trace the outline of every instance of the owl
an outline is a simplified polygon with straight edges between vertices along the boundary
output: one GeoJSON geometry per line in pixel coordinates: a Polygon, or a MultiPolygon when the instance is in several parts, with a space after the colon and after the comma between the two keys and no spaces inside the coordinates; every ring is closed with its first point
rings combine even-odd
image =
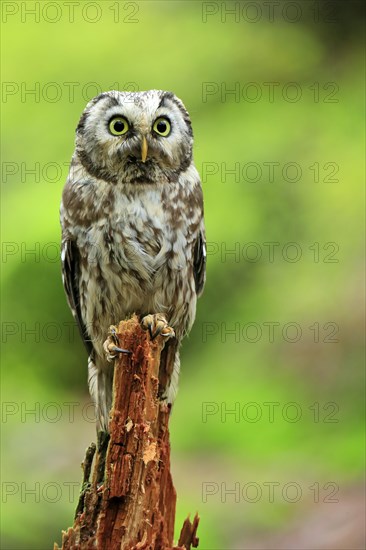
{"type": "Polygon", "coordinates": [[[97,431],[107,431],[112,398],[113,360],[121,351],[113,334],[113,324],[136,313],[153,339],[158,333],[166,337],[166,346],[174,358],[172,371],[166,379],[161,390],[161,398],[172,404],[176,394],[180,367],[179,350],[183,338],[190,330],[195,319],[196,302],[204,288],[206,259],[202,188],[192,157],[193,136],[190,117],[182,102],[172,92],[151,90],[143,92],[129,92],[111,91],[100,94],[88,103],[77,126],[75,148],[68,177],[63,192],[60,213],[62,232],[62,275],[67,298],[88,353],[88,380],[90,393],[96,405],[97,431]]]}

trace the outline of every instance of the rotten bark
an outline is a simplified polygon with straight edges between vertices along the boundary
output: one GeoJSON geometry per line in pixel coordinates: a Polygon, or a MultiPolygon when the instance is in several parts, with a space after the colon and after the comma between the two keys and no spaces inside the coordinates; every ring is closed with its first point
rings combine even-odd
{"type": "MultiPolygon", "coordinates": [[[[159,383],[166,375],[162,370],[171,370],[172,354],[166,353],[165,359],[161,360],[161,353],[164,347],[164,338],[159,336],[153,342],[135,316],[130,320],[121,322],[118,328],[119,346],[131,351],[131,355],[123,354],[115,361],[114,380],[114,399],[110,419],[110,439],[98,440],[98,451],[93,443],[87,451],[83,464],[83,485],[73,527],[62,533],[62,550],[88,550],[94,548],[105,550],[188,550],[199,545],[196,535],[199,519],[196,514],[192,524],[188,518],[184,521],[177,547],[173,543],[176,500],[176,495],[170,471],[169,408],[159,400],[159,383]],[[90,482],[93,458],[94,462],[92,477],[90,482]]],[[[55,543],[54,550],[59,548],[55,543]]]]}

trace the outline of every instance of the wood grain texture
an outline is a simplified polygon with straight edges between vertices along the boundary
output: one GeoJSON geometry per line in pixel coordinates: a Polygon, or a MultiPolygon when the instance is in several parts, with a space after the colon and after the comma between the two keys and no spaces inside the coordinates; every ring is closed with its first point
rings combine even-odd
{"type": "Polygon", "coordinates": [[[197,514],[192,524],[188,518],[184,523],[177,547],[173,543],[176,501],[176,495],[170,471],[169,412],[168,406],[159,400],[159,371],[161,376],[161,353],[166,343],[161,335],[152,341],[148,333],[141,328],[138,318],[134,316],[130,320],[121,322],[118,328],[119,346],[131,351],[131,355],[123,354],[115,362],[113,394],[114,398],[110,418],[110,439],[99,443],[97,452],[93,445],[88,448],[83,465],[84,474],[82,491],[77,510],[74,526],[62,534],[62,550],[88,550],[94,548],[109,550],[188,550],[199,545],[196,535],[199,519],[197,514]],[[92,481],[88,480],[94,455],[92,481]]]}

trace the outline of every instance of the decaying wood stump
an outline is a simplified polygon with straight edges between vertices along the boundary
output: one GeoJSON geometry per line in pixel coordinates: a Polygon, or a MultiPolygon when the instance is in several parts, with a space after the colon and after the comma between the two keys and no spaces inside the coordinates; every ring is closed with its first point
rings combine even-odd
{"type": "MultiPolygon", "coordinates": [[[[160,370],[171,368],[169,354],[161,361],[161,355],[165,342],[161,335],[152,341],[148,333],[142,329],[136,316],[129,320],[121,322],[118,328],[119,346],[131,351],[131,355],[123,354],[115,361],[114,382],[114,399],[110,419],[110,438],[99,439],[98,450],[93,443],[87,451],[83,464],[83,485],[73,527],[62,533],[62,550],[88,550],[94,548],[102,550],[188,550],[199,545],[196,535],[199,519],[197,515],[191,524],[189,518],[184,522],[177,547],[173,542],[176,501],[176,495],[170,471],[169,408],[159,400],[159,379],[165,376],[160,370]],[[93,472],[90,480],[93,459],[93,472]]],[[[59,548],[55,543],[54,550],[59,548]]]]}

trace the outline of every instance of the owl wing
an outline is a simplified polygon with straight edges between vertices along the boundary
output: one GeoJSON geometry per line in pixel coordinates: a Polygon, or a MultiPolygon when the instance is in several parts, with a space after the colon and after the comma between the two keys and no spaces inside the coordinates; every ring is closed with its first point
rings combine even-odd
{"type": "Polygon", "coordinates": [[[202,294],[205,282],[206,274],[206,243],[204,230],[203,226],[199,232],[198,237],[195,244],[193,262],[195,284],[197,296],[199,296],[202,294]]]}
{"type": "Polygon", "coordinates": [[[82,339],[89,355],[93,353],[93,347],[81,314],[79,290],[80,264],[79,266],[80,257],[77,246],[74,241],[65,238],[62,243],[61,259],[62,261],[62,275],[63,283],[69,305],[75,320],[76,320],[82,339]]]}

